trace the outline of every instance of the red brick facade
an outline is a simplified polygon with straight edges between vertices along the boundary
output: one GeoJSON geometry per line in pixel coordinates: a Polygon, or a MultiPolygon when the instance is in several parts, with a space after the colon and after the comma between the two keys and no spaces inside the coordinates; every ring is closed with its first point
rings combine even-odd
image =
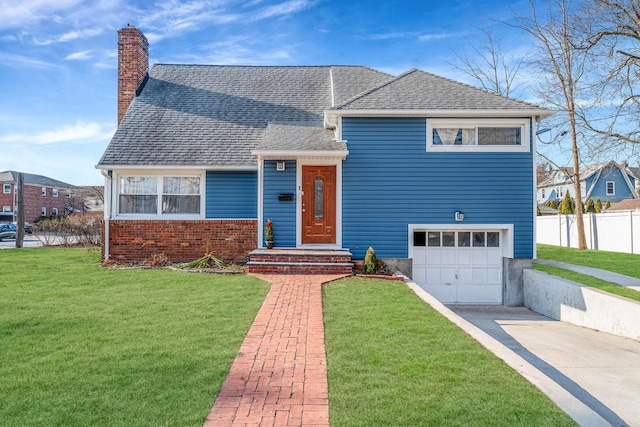
{"type": "MultiPolygon", "coordinates": [[[[76,197],[72,191],[66,188],[46,187],[28,184],[24,184],[24,191],[25,221],[32,223],[41,216],[44,208],[46,209],[46,216],[54,215],[57,208],[57,215],[63,216],[67,214],[67,208],[72,207],[83,212],[83,202],[82,198],[76,197]],[[54,190],[58,191],[57,197],[54,197],[54,190]],[[68,193],[71,197],[66,197],[68,193]]],[[[11,212],[2,214],[3,218],[10,215],[16,208],[17,202],[17,196],[15,193],[15,182],[2,183],[2,188],[0,188],[0,210],[4,211],[5,206],[8,206],[11,212]],[[4,193],[4,185],[11,185],[10,193],[4,193]]]]}
{"type": "MultiPolygon", "coordinates": [[[[140,261],[148,260],[155,254],[164,254],[173,262],[181,262],[193,260],[203,256],[207,250],[219,258],[229,261],[240,262],[245,262],[249,252],[256,248],[257,236],[257,220],[109,220],[109,259],[117,262],[140,261]]],[[[104,258],[104,238],[103,240],[103,260],[104,258]]]]}
{"type": "Polygon", "coordinates": [[[140,30],[132,26],[128,26],[118,31],[118,123],[119,125],[135,95],[136,91],[148,72],[149,67],[148,62],[148,49],[149,45],[147,40],[140,30]]]}

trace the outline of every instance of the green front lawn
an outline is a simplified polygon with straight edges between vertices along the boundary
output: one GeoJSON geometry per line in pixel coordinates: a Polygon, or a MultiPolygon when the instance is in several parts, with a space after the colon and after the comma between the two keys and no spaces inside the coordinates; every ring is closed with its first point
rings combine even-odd
{"type": "MultiPolygon", "coordinates": [[[[115,270],[98,267],[99,255],[96,249],[62,248],[0,250],[0,426],[201,426],[241,344],[269,288],[267,283],[246,275],[225,276],[190,274],[165,270],[115,270]]],[[[410,425],[573,425],[573,421],[530,383],[431,308],[402,283],[347,278],[323,287],[325,315],[331,426],[410,425]]]]}
{"type": "MultiPolygon", "coordinates": [[[[576,249],[545,245],[537,245],[537,258],[597,268],[633,277],[640,278],[640,255],[621,253],[589,250],[581,251],[576,249]]],[[[564,269],[535,263],[532,268],[557,276],[627,298],[640,301],[640,292],[626,287],[590,276],[564,269]]]]}
{"type": "Polygon", "coordinates": [[[223,276],[185,273],[163,270],[111,270],[99,267],[99,253],[96,249],[62,248],[0,250],[0,426],[201,426],[249,328],[268,290],[268,284],[247,275],[223,276]]]}
{"type": "Polygon", "coordinates": [[[539,244],[537,247],[537,258],[551,260],[602,269],[633,277],[640,278],[640,255],[624,253],[590,250],[581,250],[570,248],[539,244]]]}
{"type": "Polygon", "coordinates": [[[323,286],[323,299],[329,387],[330,417],[332,426],[566,426],[577,425],[547,397],[523,377],[420,299],[402,283],[380,280],[345,279],[323,286]]]}

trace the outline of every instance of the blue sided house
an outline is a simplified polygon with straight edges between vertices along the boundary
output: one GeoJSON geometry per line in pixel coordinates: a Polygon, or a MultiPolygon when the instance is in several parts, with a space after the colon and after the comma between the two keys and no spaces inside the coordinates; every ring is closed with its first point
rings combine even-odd
{"type": "MultiPolygon", "coordinates": [[[[591,198],[594,202],[599,198],[603,204],[608,200],[613,203],[628,199],[635,199],[639,198],[637,190],[638,177],[626,162],[618,163],[610,161],[583,167],[579,169],[581,194],[582,198],[585,203],[591,198]]],[[[575,175],[572,168],[562,168],[551,171],[546,178],[538,183],[537,200],[540,205],[550,201],[555,201],[559,204],[568,192],[571,197],[575,197],[573,182],[575,175]]]]}
{"type": "Polygon", "coordinates": [[[129,26],[119,31],[119,51],[139,53],[119,57],[119,97],[122,113],[118,129],[98,165],[106,181],[103,259],[122,261],[143,260],[161,252],[173,260],[195,259],[208,250],[223,258],[247,262],[251,272],[282,272],[290,260],[299,256],[312,272],[335,272],[330,263],[351,267],[351,260],[363,259],[368,248],[373,246],[379,258],[408,275],[443,302],[522,305],[521,273],[535,256],[535,146],[533,136],[540,120],[554,113],[529,103],[497,95],[416,69],[394,76],[363,66],[222,66],[157,64],[146,74],[148,44],[140,31],[129,26]],[[274,249],[265,250],[264,228],[268,219],[273,223],[274,249]]]}

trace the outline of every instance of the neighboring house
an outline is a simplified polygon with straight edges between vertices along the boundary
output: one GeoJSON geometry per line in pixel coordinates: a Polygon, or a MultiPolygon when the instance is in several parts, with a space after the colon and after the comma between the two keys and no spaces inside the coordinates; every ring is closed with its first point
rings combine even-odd
{"type": "Polygon", "coordinates": [[[84,211],[87,213],[102,213],[104,210],[104,186],[79,186],[75,192],[78,196],[82,198],[84,206],[84,211]]]}
{"type": "MultiPolygon", "coordinates": [[[[595,201],[599,198],[603,204],[608,200],[613,203],[628,198],[639,198],[636,188],[638,178],[625,162],[619,164],[614,161],[610,161],[580,168],[580,181],[581,193],[584,203],[590,198],[595,201]]],[[[538,183],[537,194],[537,203],[542,204],[555,200],[560,203],[568,191],[571,197],[575,197],[575,193],[572,180],[573,175],[573,168],[562,168],[549,172],[548,178],[538,183]]]]}
{"type": "MultiPolygon", "coordinates": [[[[535,183],[534,133],[540,119],[552,115],[549,110],[414,69],[396,77],[362,66],[243,66],[155,65],[147,79],[148,43],[134,26],[119,30],[119,127],[97,166],[106,178],[104,259],[142,261],[161,251],[173,260],[195,259],[208,250],[223,258],[241,262],[251,257],[250,268],[266,267],[258,257],[285,248],[345,253],[361,260],[370,246],[380,258],[391,260],[442,301],[522,304],[522,288],[517,274],[534,258],[535,183]],[[268,218],[274,222],[275,250],[264,252],[263,229],[268,218]],[[134,80],[127,81],[133,70],[142,70],[134,80]],[[134,62],[124,53],[138,52],[134,62]]],[[[330,268],[316,263],[320,272],[330,268]]]]}
{"type": "MultiPolygon", "coordinates": [[[[70,184],[40,175],[23,173],[24,191],[25,222],[33,222],[41,216],[62,216],[78,210],[82,211],[82,202],[77,200],[73,197],[75,187],[70,184]]],[[[0,221],[15,221],[17,213],[17,171],[5,171],[0,173],[0,184],[2,188],[0,195],[0,206],[2,210],[0,214],[0,221]]]]}
{"type": "Polygon", "coordinates": [[[613,203],[609,208],[604,211],[607,212],[631,211],[640,211],[640,199],[626,199],[616,203],[613,203]]]}

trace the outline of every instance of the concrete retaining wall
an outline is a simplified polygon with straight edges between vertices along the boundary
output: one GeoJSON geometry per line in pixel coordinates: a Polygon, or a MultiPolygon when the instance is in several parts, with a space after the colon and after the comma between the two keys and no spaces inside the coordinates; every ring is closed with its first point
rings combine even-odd
{"type": "Polygon", "coordinates": [[[536,312],[554,319],[632,339],[640,340],[640,302],[630,300],[539,271],[529,269],[524,271],[524,300],[525,306],[536,312]]]}

